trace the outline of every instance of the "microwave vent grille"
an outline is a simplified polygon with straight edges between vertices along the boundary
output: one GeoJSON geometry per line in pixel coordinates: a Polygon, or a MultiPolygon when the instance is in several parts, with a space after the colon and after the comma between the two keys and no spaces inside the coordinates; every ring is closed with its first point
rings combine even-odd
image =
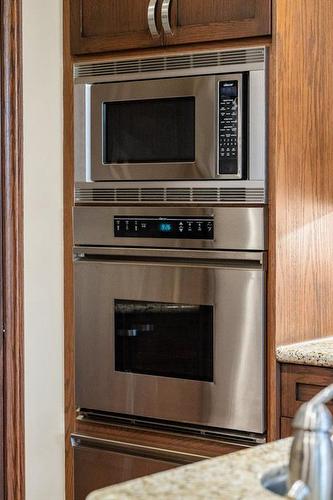
{"type": "Polygon", "coordinates": [[[167,188],[166,191],[166,201],[169,202],[190,202],[191,200],[191,188],[167,188]]]}
{"type": "Polygon", "coordinates": [[[198,202],[202,201],[215,202],[220,201],[219,196],[219,189],[217,188],[193,188],[192,197],[193,201],[198,202]]]}
{"type": "Polygon", "coordinates": [[[263,63],[265,59],[265,50],[262,46],[258,48],[253,48],[213,52],[206,52],[192,53],[180,55],[172,55],[168,56],[143,59],[131,59],[102,62],[79,63],[74,65],[74,78],[106,77],[110,80],[118,75],[125,75],[145,73],[164,72],[178,70],[216,66],[241,65],[255,63],[263,63]]]}
{"type": "Polygon", "coordinates": [[[105,188],[76,186],[75,193],[75,202],[86,204],[112,203],[116,204],[129,203],[164,203],[168,204],[177,203],[239,203],[246,204],[265,203],[265,192],[264,188],[243,187],[237,188],[220,187],[170,188],[105,188]]]}
{"type": "Polygon", "coordinates": [[[154,188],[150,189],[148,188],[146,188],[141,189],[141,196],[140,201],[146,202],[145,201],[150,202],[148,201],[155,202],[153,201],[159,202],[164,201],[164,189],[162,188],[154,188]]]}

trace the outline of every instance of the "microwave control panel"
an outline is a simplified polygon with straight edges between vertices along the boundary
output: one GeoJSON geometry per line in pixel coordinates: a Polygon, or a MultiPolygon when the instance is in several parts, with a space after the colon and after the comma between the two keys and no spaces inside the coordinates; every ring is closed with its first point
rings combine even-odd
{"type": "Polygon", "coordinates": [[[241,77],[238,78],[219,81],[219,99],[218,140],[219,144],[218,149],[218,171],[220,175],[232,178],[241,178],[241,150],[239,129],[241,131],[240,115],[241,117],[241,77]]]}
{"type": "Polygon", "coordinates": [[[214,222],[213,217],[154,217],[116,216],[114,219],[114,237],[121,237],[144,238],[165,238],[188,239],[197,239],[214,240],[214,222]]]}

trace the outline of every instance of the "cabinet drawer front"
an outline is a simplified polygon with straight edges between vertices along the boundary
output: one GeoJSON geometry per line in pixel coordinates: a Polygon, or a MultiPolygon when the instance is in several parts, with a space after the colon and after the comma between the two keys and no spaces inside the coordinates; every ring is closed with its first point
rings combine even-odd
{"type": "Polygon", "coordinates": [[[174,462],[162,456],[159,460],[155,450],[150,457],[148,448],[142,447],[143,452],[140,456],[139,446],[132,449],[128,445],[116,444],[107,445],[101,442],[101,446],[96,445],[88,439],[76,442],[74,449],[74,500],[85,500],[87,495],[92,491],[115,484],[174,468],[182,464],[176,461],[176,453],[174,462]]]}
{"type": "MultiPolygon", "coordinates": [[[[281,415],[284,417],[294,417],[298,409],[304,402],[308,401],[329,384],[333,383],[333,369],[308,366],[294,365],[284,364],[281,368],[281,415]]],[[[329,402],[328,406],[333,414],[333,404],[329,402]]]]}
{"type": "Polygon", "coordinates": [[[210,41],[255,36],[267,35],[271,33],[271,0],[221,0],[171,0],[170,22],[172,34],[165,36],[166,43],[173,45],[177,44],[210,41]]]}

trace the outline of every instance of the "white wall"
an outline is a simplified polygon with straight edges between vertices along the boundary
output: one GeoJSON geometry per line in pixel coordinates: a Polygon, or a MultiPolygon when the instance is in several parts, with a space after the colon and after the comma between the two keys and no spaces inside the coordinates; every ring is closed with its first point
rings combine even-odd
{"type": "Polygon", "coordinates": [[[23,0],[23,67],[24,117],[24,156],[25,292],[25,405],[26,457],[26,500],[64,500],[64,434],[63,381],[63,250],[62,225],[62,0],[23,0]]]}

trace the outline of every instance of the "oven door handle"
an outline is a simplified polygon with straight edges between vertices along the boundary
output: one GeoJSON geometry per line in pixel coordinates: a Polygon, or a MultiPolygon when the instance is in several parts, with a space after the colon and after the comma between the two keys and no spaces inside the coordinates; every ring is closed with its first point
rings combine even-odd
{"type": "Polygon", "coordinates": [[[209,261],[234,261],[237,265],[243,263],[249,263],[250,267],[257,266],[266,269],[266,256],[265,252],[257,251],[229,251],[207,250],[197,250],[161,248],[139,248],[117,247],[96,247],[76,246],[74,249],[74,259],[78,261],[87,259],[91,259],[95,256],[99,258],[104,257],[108,259],[114,258],[128,260],[132,258],[153,259],[159,259],[175,261],[181,261],[188,260],[187,264],[195,263],[195,261],[205,261],[209,263],[209,261]]]}

